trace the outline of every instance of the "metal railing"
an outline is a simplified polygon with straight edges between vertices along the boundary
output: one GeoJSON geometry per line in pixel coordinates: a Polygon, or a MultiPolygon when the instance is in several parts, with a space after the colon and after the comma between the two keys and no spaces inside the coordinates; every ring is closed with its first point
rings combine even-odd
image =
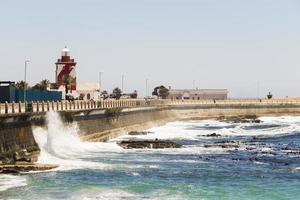
{"type": "Polygon", "coordinates": [[[300,99],[270,99],[272,100],[263,99],[257,100],[253,99],[249,99],[241,100],[243,99],[211,100],[156,100],[134,99],[128,99],[114,100],[108,99],[110,100],[86,101],[70,101],[48,102],[26,102],[26,107],[24,103],[13,103],[0,103],[0,115],[14,114],[27,113],[35,113],[51,111],[71,111],[90,110],[114,108],[131,108],[161,106],[191,105],[216,106],[220,106],[224,105],[231,106],[273,106],[275,105],[280,106],[289,105],[300,106],[300,99]]]}

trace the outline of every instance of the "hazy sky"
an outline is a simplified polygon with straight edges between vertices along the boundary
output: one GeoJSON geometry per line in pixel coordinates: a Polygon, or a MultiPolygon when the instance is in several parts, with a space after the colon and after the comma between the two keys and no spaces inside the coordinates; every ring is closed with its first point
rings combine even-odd
{"type": "Polygon", "coordinates": [[[197,87],[202,88],[228,88],[230,97],[256,97],[259,83],[260,95],[264,96],[268,91],[272,91],[275,96],[300,96],[300,0],[118,0],[0,0],[0,80],[22,80],[24,76],[24,60],[30,57],[27,80],[32,84],[46,78],[54,82],[55,61],[60,55],[61,50],[66,44],[71,51],[71,55],[78,62],[77,73],[77,79],[79,83],[92,82],[98,82],[98,72],[103,71],[102,86],[110,91],[112,87],[121,85],[121,75],[125,74],[125,91],[131,91],[137,89],[142,96],[145,92],[145,79],[149,79],[151,90],[154,86],[162,84],[176,88],[192,88],[194,79],[197,87]]]}

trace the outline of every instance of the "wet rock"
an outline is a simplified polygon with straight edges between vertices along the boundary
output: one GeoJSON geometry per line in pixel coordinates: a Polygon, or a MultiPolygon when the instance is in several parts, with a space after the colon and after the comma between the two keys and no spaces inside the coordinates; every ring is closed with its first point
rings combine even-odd
{"type": "Polygon", "coordinates": [[[287,152],[287,155],[300,155],[300,151],[292,151],[294,150],[287,152]]]}
{"type": "Polygon", "coordinates": [[[212,134],[203,135],[201,136],[208,137],[218,137],[222,135],[216,133],[212,133],[212,134]]]}
{"type": "Polygon", "coordinates": [[[222,117],[218,118],[219,121],[231,123],[261,123],[261,120],[255,115],[241,115],[243,116],[238,116],[226,117],[222,117]]]}
{"type": "Polygon", "coordinates": [[[127,134],[129,135],[146,135],[152,133],[148,131],[132,131],[127,134]]]}
{"type": "Polygon", "coordinates": [[[15,163],[14,158],[12,157],[4,157],[2,158],[1,159],[1,164],[11,164],[15,163]]]}
{"type": "Polygon", "coordinates": [[[27,152],[27,150],[25,149],[21,149],[20,151],[16,151],[13,156],[14,161],[16,162],[20,161],[31,162],[31,163],[36,162],[38,158],[39,152],[34,151],[32,152],[27,152]]]}
{"type": "Polygon", "coordinates": [[[219,141],[212,143],[214,144],[205,144],[204,147],[207,148],[215,147],[218,148],[233,148],[237,149],[241,146],[239,145],[240,143],[239,141],[229,140],[221,140],[223,141],[219,141]]]}
{"type": "Polygon", "coordinates": [[[223,140],[221,141],[215,142],[215,144],[224,144],[228,143],[233,144],[239,144],[239,141],[229,140],[223,140]]]}
{"type": "Polygon", "coordinates": [[[248,141],[251,143],[259,142],[263,140],[264,139],[266,139],[261,137],[255,136],[254,136],[248,141]]]}
{"type": "Polygon", "coordinates": [[[247,150],[251,151],[256,149],[256,147],[253,147],[250,146],[246,147],[246,149],[247,150]]]}
{"type": "Polygon", "coordinates": [[[57,167],[58,167],[58,165],[46,164],[29,164],[25,162],[20,162],[16,164],[4,165],[0,165],[0,173],[11,173],[16,174],[21,172],[36,171],[41,171],[53,169],[57,167]]]}
{"type": "Polygon", "coordinates": [[[250,158],[249,161],[253,162],[257,162],[258,160],[255,156],[254,158],[250,158]]]}
{"type": "Polygon", "coordinates": [[[165,140],[161,140],[155,139],[157,140],[136,140],[122,141],[117,144],[119,145],[125,149],[143,149],[147,148],[154,149],[173,148],[180,148],[181,146],[181,145],[171,141],[165,140]]]}
{"type": "Polygon", "coordinates": [[[295,150],[293,151],[299,150],[299,148],[288,145],[284,147],[283,146],[282,150],[295,150]]]}
{"type": "Polygon", "coordinates": [[[204,147],[207,148],[213,148],[211,147],[220,148],[239,148],[239,145],[229,144],[205,144],[204,147]]]}

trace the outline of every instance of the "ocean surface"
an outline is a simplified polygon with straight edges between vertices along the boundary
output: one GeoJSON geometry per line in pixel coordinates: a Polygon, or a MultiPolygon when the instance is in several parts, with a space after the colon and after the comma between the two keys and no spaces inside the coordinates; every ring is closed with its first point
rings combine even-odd
{"type": "Polygon", "coordinates": [[[164,126],[149,129],[150,133],[146,135],[133,136],[125,135],[106,143],[93,143],[80,141],[76,124],[67,127],[62,124],[57,114],[52,112],[47,114],[48,122],[48,129],[34,128],[34,135],[41,149],[39,163],[47,163],[60,164],[59,168],[46,172],[28,173],[16,176],[10,175],[0,175],[0,199],[95,199],[124,200],[147,199],[234,199],[300,199],[300,117],[261,117],[262,123],[258,124],[233,124],[211,120],[199,121],[181,121],[169,123],[164,126]],[[124,150],[115,143],[129,138],[152,139],[168,139],[183,145],[181,149],[139,150],[124,150]],[[207,137],[206,135],[213,133],[220,134],[220,137],[207,137]]]}

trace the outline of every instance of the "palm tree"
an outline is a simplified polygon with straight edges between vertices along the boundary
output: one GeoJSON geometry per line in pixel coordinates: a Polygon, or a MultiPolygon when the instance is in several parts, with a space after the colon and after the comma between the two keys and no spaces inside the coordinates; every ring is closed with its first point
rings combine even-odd
{"type": "Polygon", "coordinates": [[[48,87],[50,87],[50,81],[46,79],[45,79],[33,86],[34,89],[41,90],[47,90],[48,87]]]}
{"type": "Polygon", "coordinates": [[[62,80],[64,87],[65,85],[65,94],[67,95],[69,91],[69,88],[72,82],[72,77],[70,75],[66,75],[64,76],[63,77],[63,82],[62,80]]]}
{"type": "Polygon", "coordinates": [[[38,90],[42,90],[42,87],[40,83],[35,84],[32,88],[38,90]]]}
{"type": "Polygon", "coordinates": [[[113,89],[113,92],[114,96],[116,99],[120,99],[120,98],[122,95],[122,90],[119,88],[117,87],[113,89]]]}
{"type": "Polygon", "coordinates": [[[49,88],[51,83],[50,82],[48,79],[45,79],[40,82],[40,83],[42,90],[47,90],[47,88],[49,88]]]}
{"type": "Polygon", "coordinates": [[[104,100],[108,98],[108,92],[105,90],[101,92],[101,96],[104,100]]]}
{"type": "Polygon", "coordinates": [[[28,83],[27,83],[24,81],[20,81],[16,83],[15,86],[16,88],[21,89],[23,90],[28,88],[28,83]]]}

